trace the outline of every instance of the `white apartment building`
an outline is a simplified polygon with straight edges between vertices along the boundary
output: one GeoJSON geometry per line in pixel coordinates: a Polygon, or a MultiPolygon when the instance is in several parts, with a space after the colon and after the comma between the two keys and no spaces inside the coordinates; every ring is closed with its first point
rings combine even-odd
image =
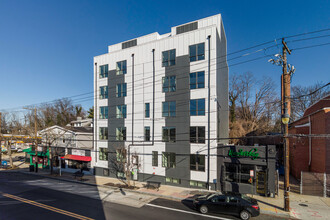
{"type": "Polygon", "coordinates": [[[127,155],[135,166],[133,178],[142,182],[153,181],[171,185],[198,188],[216,188],[216,184],[220,181],[217,163],[217,147],[219,143],[226,143],[228,135],[228,67],[226,59],[226,39],[221,14],[213,16],[171,28],[171,32],[163,35],[153,33],[114,45],[108,46],[108,53],[94,57],[94,147],[93,164],[96,175],[123,177],[123,172],[115,169],[113,165],[118,158],[118,149],[126,149],[127,155]]]}

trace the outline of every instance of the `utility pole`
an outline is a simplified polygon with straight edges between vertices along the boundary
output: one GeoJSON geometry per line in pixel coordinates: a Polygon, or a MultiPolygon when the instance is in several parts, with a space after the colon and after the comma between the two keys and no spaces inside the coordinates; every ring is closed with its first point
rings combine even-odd
{"type": "Polygon", "coordinates": [[[290,172],[289,155],[289,149],[288,129],[288,125],[290,118],[291,101],[290,96],[290,88],[291,76],[295,71],[294,67],[287,63],[287,53],[291,54],[291,51],[286,44],[283,37],[282,42],[283,47],[282,50],[282,55],[278,54],[274,56],[278,59],[271,59],[267,61],[275,65],[282,66],[281,85],[281,122],[282,120],[281,128],[284,138],[284,165],[285,169],[284,192],[284,210],[288,212],[290,208],[289,195],[290,188],[289,177],[290,172]],[[289,67],[289,72],[287,71],[289,67]]]}
{"type": "Polygon", "coordinates": [[[30,109],[32,108],[23,108],[29,110],[34,110],[34,114],[35,120],[34,119],[35,135],[34,139],[35,151],[35,155],[36,153],[35,159],[36,169],[35,167],[35,172],[38,172],[38,153],[37,138],[37,110],[35,106],[34,108],[30,109]]]}
{"type": "MultiPolygon", "coordinates": [[[[290,97],[290,85],[291,77],[287,70],[287,51],[290,55],[291,53],[290,49],[287,46],[284,40],[285,39],[282,39],[283,49],[282,48],[283,63],[282,68],[283,66],[283,74],[282,78],[283,80],[282,84],[283,88],[282,90],[284,94],[282,96],[282,100],[283,106],[282,104],[283,114],[282,119],[288,118],[289,119],[290,112],[290,106],[291,102],[290,97]]],[[[284,210],[289,212],[290,206],[289,193],[290,189],[289,176],[290,172],[289,155],[289,149],[288,128],[288,124],[289,120],[285,123],[284,120],[282,120],[284,129],[284,141],[285,157],[284,161],[285,167],[285,172],[284,193],[284,210]]]]}

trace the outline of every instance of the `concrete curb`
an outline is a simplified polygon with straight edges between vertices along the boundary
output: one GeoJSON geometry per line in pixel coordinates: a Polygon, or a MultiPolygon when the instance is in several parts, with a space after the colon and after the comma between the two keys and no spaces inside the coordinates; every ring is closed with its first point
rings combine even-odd
{"type": "MultiPolygon", "coordinates": [[[[1,171],[4,172],[15,172],[27,175],[41,176],[42,177],[51,179],[56,180],[74,183],[82,184],[92,186],[108,188],[115,190],[116,190],[120,189],[117,187],[113,187],[105,185],[101,185],[89,183],[82,182],[73,180],[63,179],[55,177],[43,175],[44,174],[39,174],[31,172],[27,172],[16,170],[12,170],[10,171],[1,171]]],[[[173,200],[177,201],[181,201],[185,199],[186,198],[181,198],[177,197],[164,195],[138,191],[129,189],[124,189],[125,191],[142,194],[156,197],[161,198],[173,200]]],[[[291,218],[290,214],[280,213],[276,213],[268,211],[260,210],[260,213],[263,214],[274,216],[279,216],[287,218],[291,218]]]]}

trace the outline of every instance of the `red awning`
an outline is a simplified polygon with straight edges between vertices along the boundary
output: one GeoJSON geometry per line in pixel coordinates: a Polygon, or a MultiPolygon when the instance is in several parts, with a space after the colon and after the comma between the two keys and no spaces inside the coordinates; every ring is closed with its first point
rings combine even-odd
{"type": "Polygon", "coordinates": [[[93,159],[89,156],[84,156],[72,155],[68,154],[63,157],[61,158],[64,159],[74,160],[81,161],[89,162],[93,159]]]}

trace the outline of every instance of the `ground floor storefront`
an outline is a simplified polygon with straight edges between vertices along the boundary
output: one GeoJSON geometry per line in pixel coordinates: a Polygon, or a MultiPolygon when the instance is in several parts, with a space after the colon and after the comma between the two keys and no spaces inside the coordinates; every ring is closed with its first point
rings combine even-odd
{"type": "Polygon", "coordinates": [[[274,145],[264,146],[228,146],[224,145],[218,147],[218,169],[219,167],[218,176],[218,188],[222,191],[255,194],[274,197],[276,188],[276,167],[275,169],[276,161],[276,148],[274,145]]]}
{"type": "Polygon", "coordinates": [[[47,169],[50,167],[49,152],[49,150],[42,150],[46,148],[41,148],[39,152],[38,150],[37,152],[31,147],[24,150],[22,151],[26,153],[26,159],[29,163],[30,161],[30,165],[35,167],[36,165],[37,164],[38,164],[38,168],[42,168],[47,169]]]}
{"type": "Polygon", "coordinates": [[[58,147],[54,147],[52,148],[53,152],[53,166],[58,168],[63,169],[63,171],[71,172],[75,172],[81,170],[92,173],[91,168],[91,161],[92,159],[91,154],[91,150],[89,149],[82,149],[68,148],[58,147]]]}

